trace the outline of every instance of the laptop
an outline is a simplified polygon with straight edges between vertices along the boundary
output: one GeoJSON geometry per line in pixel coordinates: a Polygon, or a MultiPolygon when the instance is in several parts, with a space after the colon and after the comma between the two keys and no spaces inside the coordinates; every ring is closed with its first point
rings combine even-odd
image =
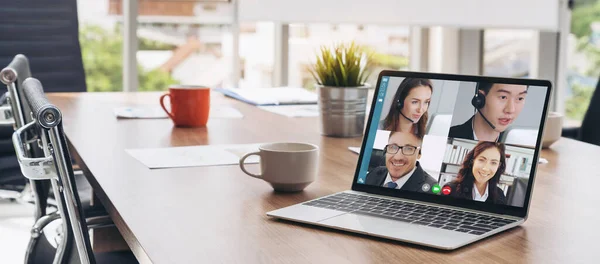
{"type": "Polygon", "coordinates": [[[266,213],[271,217],[320,226],[447,250],[452,250],[520,225],[527,219],[551,90],[551,82],[542,80],[488,77],[395,71],[384,71],[379,74],[360,152],[350,190],[330,195],[266,213]],[[511,135],[512,131],[529,131],[527,138],[511,135]]]}

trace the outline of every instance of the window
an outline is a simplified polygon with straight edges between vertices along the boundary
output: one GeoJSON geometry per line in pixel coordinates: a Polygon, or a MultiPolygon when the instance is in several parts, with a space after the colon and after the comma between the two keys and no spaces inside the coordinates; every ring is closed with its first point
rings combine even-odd
{"type": "Polygon", "coordinates": [[[373,52],[371,75],[368,83],[375,85],[377,74],[384,69],[408,69],[409,28],[405,26],[359,25],[355,24],[316,24],[291,24],[289,34],[289,77],[288,81],[290,86],[303,87],[309,89],[314,89],[314,81],[309,71],[309,67],[315,60],[316,53],[323,44],[327,46],[335,43],[355,41],[358,44],[363,45],[373,52]]]}
{"type": "MultiPolygon", "coordinates": [[[[234,37],[232,33],[232,5],[226,1],[184,1],[155,0],[138,2],[138,51],[136,55],[138,63],[139,84],[138,91],[166,90],[171,83],[203,85],[214,87],[232,87],[233,53],[234,37]]],[[[288,85],[314,89],[314,81],[307,68],[314,60],[315,52],[320,46],[355,40],[359,44],[365,45],[374,52],[374,63],[369,83],[375,83],[378,72],[383,69],[408,69],[409,30],[408,26],[393,26],[346,24],[293,24],[289,25],[288,85]]],[[[123,87],[122,65],[123,41],[123,0],[110,0],[106,2],[91,0],[78,0],[81,41],[87,77],[88,91],[121,91],[123,87]]],[[[238,87],[272,87],[274,78],[276,55],[275,27],[273,22],[240,23],[239,46],[238,51],[241,75],[238,87]]]]}
{"type": "Polygon", "coordinates": [[[484,75],[492,76],[515,77],[530,77],[530,72],[532,53],[532,48],[534,44],[534,36],[537,32],[530,30],[516,30],[491,29],[485,30],[484,37],[484,65],[483,69],[484,75]]]}
{"type": "Polygon", "coordinates": [[[565,108],[565,126],[578,126],[581,122],[588,107],[597,82],[600,74],[600,1],[596,0],[587,0],[585,1],[577,1],[572,13],[571,26],[571,33],[569,37],[568,58],[568,76],[567,74],[568,89],[565,93],[566,97],[565,108]]]}
{"type": "Polygon", "coordinates": [[[87,90],[91,92],[116,91],[122,91],[122,51],[123,41],[121,29],[116,19],[109,16],[109,6],[106,1],[88,0],[77,0],[78,12],[80,40],[83,61],[86,77],[87,90]]]}
{"type": "MultiPolygon", "coordinates": [[[[241,68],[242,72],[239,84],[239,88],[247,88],[272,87],[274,67],[274,44],[274,23],[270,22],[259,22],[255,23],[243,23],[240,25],[239,48],[239,54],[241,62],[241,68]]],[[[232,52],[233,48],[228,48],[228,52],[232,52]]]]}

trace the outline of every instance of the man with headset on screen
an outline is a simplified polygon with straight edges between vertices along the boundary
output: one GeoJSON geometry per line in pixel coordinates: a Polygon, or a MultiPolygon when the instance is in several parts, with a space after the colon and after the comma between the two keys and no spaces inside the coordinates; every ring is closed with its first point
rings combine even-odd
{"type": "Polygon", "coordinates": [[[420,192],[424,191],[428,191],[431,186],[435,185],[438,182],[426,172],[422,168],[417,160],[421,157],[421,151],[422,139],[412,133],[393,131],[389,134],[388,143],[384,148],[385,166],[378,167],[369,172],[366,177],[365,184],[380,186],[389,188],[420,192]],[[423,187],[426,183],[428,187],[423,187]]]}
{"type": "Polygon", "coordinates": [[[471,101],[471,103],[475,109],[476,113],[468,120],[463,124],[451,127],[449,133],[449,137],[483,141],[489,141],[498,142],[502,137],[504,132],[519,115],[523,108],[528,87],[524,85],[479,82],[477,84],[475,94],[471,101]]]}

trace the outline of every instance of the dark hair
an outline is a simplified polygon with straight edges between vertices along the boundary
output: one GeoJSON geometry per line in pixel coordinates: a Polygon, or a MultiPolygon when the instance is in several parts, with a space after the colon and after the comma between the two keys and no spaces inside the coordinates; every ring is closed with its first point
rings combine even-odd
{"type": "Polygon", "coordinates": [[[490,93],[489,92],[493,86],[494,84],[495,83],[485,82],[479,82],[478,85],[478,91],[476,92],[482,91],[484,92],[486,96],[490,93]]]}
{"type": "MultiPolygon", "coordinates": [[[[387,130],[394,131],[398,125],[400,114],[401,109],[397,109],[397,101],[404,102],[410,91],[415,88],[421,86],[428,86],[433,93],[433,87],[432,83],[429,79],[411,78],[405,78],[400,84],[395,94],[388,114],[384,120],[383,125],[383,129],[387,130]]],[[[428,112],[426,111],[416,125],[418,130],[416,135],[420,138],[423,138],[428,119],[428,112]]]]}
{"type": "Polygon", "coordinates": [[[492,199],[495,201],[499,197],[497,185],[501,176],[505,172],[506,164],[505,147],[503,143],[484,141],[480,142],[470,151],[466,155],[459,171],[457,178],[452,182],[456,184],[456,191],[460,193],[464,186],[472,186],[475,180],[472,171],[475,158],[481,154],[481,153],[490,148],[496,148],[500,153],[500,164],[495,174],[488,182],[488,190],[492,199]]]}
{"type": "MultiPolygon", "coordinates": [[[[477,89],[484,92],[486,96],[490,93],[489,92],[494,85],[498,83],[483,82],[479,82],[477,87],[479,88],[477,89]]],[[[527,90],[529,87],[530,86],[527,86],[527,90]]],[[[500,83],[499,83],[497,84],[502,84],[500,83]]],[[[476,91],[478,92],[480,91],[476,91]]]]}

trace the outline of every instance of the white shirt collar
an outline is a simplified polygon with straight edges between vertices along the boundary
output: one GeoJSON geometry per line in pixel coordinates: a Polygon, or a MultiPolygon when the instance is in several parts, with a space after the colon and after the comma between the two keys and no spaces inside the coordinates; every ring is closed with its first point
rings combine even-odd
{"type": "MultiPolygon", "coordinates": [[[[402,187],[409,179],[414,173],[417,168],[417,166],[415,166],[410,172],[401,177],[396,181],[395,182],[397,185],[398,186],[394,189],[401,189],[402,187]]],[[[392,182],[394,182],[393,181],[389,173],[389,171],[384,182],[383,186],[385,187],[387,183],[392,182]]]]}
{"type": "Polygon", "coordinates": [[[476,141],[478,141],[478,139],[474,130],[474,121],[475,117],[473,117],[471,124],[472,125],[473,139],[476,141]]]}
{"type": "Polygon", "coordinates": [[[487,199],[489,194],[488,190],[489,184],[486,183],[486,186],[485,191],[483,195],[480,195],[474,182],[473,184],[472,193],[472,198],[474,199],[472,200],[485,202],[487,199]]]}

